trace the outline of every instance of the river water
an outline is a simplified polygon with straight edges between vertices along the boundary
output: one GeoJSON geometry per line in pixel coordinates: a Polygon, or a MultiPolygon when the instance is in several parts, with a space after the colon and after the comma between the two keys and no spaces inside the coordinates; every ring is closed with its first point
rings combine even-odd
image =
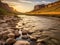
{"type": "Polygon", "coordinates": [[[45,29],[52,28],[56,26],[60,25],[60,18],[54,17],[42,16],[32,16],[22,15],[18,15],[18,17],[19,17],[23,20],[21,20],[16,24],[19,24],[15,27],[19,28],[27,28],[27,31],[29,27],[30,29],[29,30],[41,29],[45,29]],[[24,22],[24,26],[23,24],[24,22]],[[32,28],[33,26],[34,28],[32,28]],[[19,26],[20,26],[21,27],[19,27],[19,26]],[[34,26],[35,26],[36,27],[34,27],[34,26]]]}
{"type": "MultiPolygon", "coordinates": [[[[60,40],[60,34],[59,36],[60,32],[60,18],[56,17],[46,16],[31,16],[23,15],[19,15],[17,16],[21,18],[19,22],[17,23],[16,28],[19,28],[20,29],[19,33],[20,31],[21,36],[16,39],[18,40],[22,39],[22,35],[23,37],[21,29],[22,30],[26,30],[31,32],[35,32],[32,34],[34,37],[34,33],[36,33],[38,35],[37,33],[39,33],[34,31],[44,30],[43,31],[42,35],[43,34],[44,35],[48,35],[50,37],[55,38],[60,40]],[[47,30],[49,31],[46,31],[47,30]],[[52,31],[51,32],[51,30],[52,30],[52,31]]],[[[31,36],[31,35],[30,34],[30,36],[31,36]]]]}

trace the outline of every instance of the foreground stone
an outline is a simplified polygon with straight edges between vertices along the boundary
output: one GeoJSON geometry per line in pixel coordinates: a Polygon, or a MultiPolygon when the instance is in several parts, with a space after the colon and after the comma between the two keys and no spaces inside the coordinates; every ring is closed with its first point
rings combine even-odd
{"type": "Polygon", "coordinates": [[[13,33],[9,33],[8,36],[10,38],[15,38],[15,34],[13,33]]]}
{"type": "Polygon", "coordinates": [[[16,41],[14,45],[30,45],[30,42],[26,41],[22,41],[24,40],[20,41],[16,41]]]}
{"type": "Polygon", "coordinates": [[[8,38],[6,41],[6,44],[9,45],[14,44],[12,43],[16,42],[16,40],[12,38],[8,38]]]}

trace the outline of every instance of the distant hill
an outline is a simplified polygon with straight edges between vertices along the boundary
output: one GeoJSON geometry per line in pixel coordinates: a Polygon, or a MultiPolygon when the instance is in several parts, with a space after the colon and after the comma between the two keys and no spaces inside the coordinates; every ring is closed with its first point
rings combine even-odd
{"type": "Polygon", "coordinates": [[[0,1],[0,15],[3,14],[9,14],[18,12],[13,9],[15,8],[9,7],[10,6],[6,3],[2,3],[1,0],[0,1]]]}
{"type": "Polygon", "coordinates": [[[37,7],[38,9],[36,9],[36,5],[33,11],[30,12],[28,12],[29,14],[41,14],[42,13],[42,14],[46,12],[46,14],[55,13],[55,12],[59,12],[60,13],[60,1],[57,1],[58,2],[51,3],[47,5],[37,5],[37,7]],[[36,10],[35,9],[36,9],[36,10]]]}
{"type": "Polygon", "coordinates": [[[32,11],[36,11],[45,7],[45,5],[43,4],[39,5],[35,5],[34,7],[34,10],[32,11]]]}

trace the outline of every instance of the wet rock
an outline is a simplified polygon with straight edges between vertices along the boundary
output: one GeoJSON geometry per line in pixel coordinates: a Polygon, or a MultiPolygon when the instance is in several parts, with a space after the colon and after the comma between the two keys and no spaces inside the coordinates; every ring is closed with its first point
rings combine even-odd
{"type": "Polygon", "coordinates": [[[0,34],[0,39],[3,39],[5,40],[9,37],[7,36],[9,32],[7,31],[2,31],[0,34]]]}
{"type": "Polygon", "coordinates": [[[22,30],[22,34],[25,35],[29,32],[26,30],[22,30]]]}
{"type": "Polygon", "coordinates": [[[37,42],[47,41],[46,42],[52,39],[50,38],[52,37],[45,37],[43,38],[44,37],[37,39],[36,43],[37,42]]]}
{"type": "Polygon", "coordinates": [[[14,43],[15,41],[16,43],[16,40],[12,38],[8,38],[6,41],[6,44],[9,45],[14,43]]]}
{"type": "Polygon", "coordinates": [[[2,34],[2,39],[6,40],[8,37],[8,36],[4,34],[3,36],[2,34]]]}
{"type": "Polygon", "coordinates": [[[5,17],[4,15],[4,20],[11,20],[15,17],[14,16],[10,16],[6,15],[5,17]]]}
{"type": "Polygon", "coordinates": [[[28,34],[32,35],[30,34],[34,33],[32,31],[28,31],[28,34]]]}
{"type": "Polygon", "coordinates": [[[15,34],[13,33],[9,33],[8,36],[10,38],[15,38],[15,34]]]}
{"type": "Polygon", "coordinates": [[[55,44],[60,45],[60,41],[56,39],[51,39],[52,42],[53,40],[52,44],[54,41],[55,44]]]}
{"type": "Polygon", "coordinates": [[[13,44],[16,45],[30,45],[30,42],[22,40],[21,41],[17,41],[13,44]]]}
{"type": "Polygon", "coordinates": [[[17,38],[19,35],[20,35],[18,30],[14,30],[16,31],[14,33],[17,38]]]}
{"type": "Polygon", "coordinates": [[[0,26],[4,28],[9,26],[8,25],[7,23],[3,23],[1,24],[0,25],[0,26]]]}
{"type": "Polygon", "coordinates": [[[37,43],[37,45],[50,45],[46,43],[47,42],[42,41],[42,42],[37,43]]]}
{"type": "Polygon", "coordinates": [[[0,20],[0,24],[5,23],[7,21],[5,20],[0,20]]]}
{"type": "MultiPolygon", "coordinates": [[[[12,16],[12,15],[11,16],[8,16],[8,15],[3,15],[2,17],[0,16],[0,45],[5,45],[5,44],[3,44],[4,41],[6,41],[6,43],[10,43],[11,42],[12,43],[11,41],[15,42],[13,40],[15,40],[14,38],[15,38],[15,36],[18,36],[19,35],[17,31],[15,31],[15,29],[12,29],[14,27],[14,28],[17,28],[15,27],[16,25],[15,24],[18,22],[18,17],[15,16],[12,16]],[[11,38],[13,38],[12,40],[11,38]],[[2,42],[1,40],[3,40],[2,42]],[[15,35],[15,34],[17,34],[15,35]],[[17,32],[17,33],[16,33],[17,32]],[[10,41],[10,42],[9,42],[10,41]]],[[[9,45],[9,44],[6,44],[9,45]]]]}
{"type": "Polygon", "coordinates": [[[0,41],[0,45],[5,45],[5,42],[1,40],[0,41]]]}
{"type": "Polygon", "coordinates": [[[0,32],[0,41],[2,38],[2,34],[0,32]]]}
{"type": "Polygon", "coordinates": [[[35,41],[36,41],[37,38],[33,36],[30,36],[30,40],[35,41]]]}
{"type": "Polygon", "coordinates": [[[30,37],[28,35],[24,35],[23,34],[22,39],[28,39],[30,37]]]}
{"type": "Polygon", "coordinates": [[[8,32],[13,33],[15,32],[15,30],[10,28],[6,28],[8,29],[8,32]]]}
{"type": "Polygon", "coordinates": [[[1,33],[6,35],[10,33],[6,30],[7,31],[2,31],[1,33]]]}

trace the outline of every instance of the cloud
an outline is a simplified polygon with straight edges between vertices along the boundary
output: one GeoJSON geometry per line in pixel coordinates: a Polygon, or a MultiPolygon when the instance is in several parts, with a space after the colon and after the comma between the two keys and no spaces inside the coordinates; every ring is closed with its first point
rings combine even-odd
{"type": "Polygon", "coordinates": [[[35,5],[40,4],[47,4],[53,2],[52,0],[5,0],[5,2],[9,3],[7,2],[14,3],[18,3],[29,4],[35,5]]]}
{"type": "Polygon", "coordinates": [[[18,10],[16,11],[27,12],[33,10],[35,5],[40,4],[46,4],[51,3],[52,0],[51,1],[49,0],[50,1],[46,0],[4,0],[3,2],[10,4],[8,5],[14,7],[14,9],[18,10]]]}
{"type": "Polygon", "coordinates": [[[35,2],[38,4],[47,4],[52,2],[49,1],[43,1],[39,2],[35,2]]]}
{"type": "Polygon", "coordinates": [[[20,2],[29,3],[36,5],[37,4],[47,4],[52,2],[49,1],[30,1],[24,0],[20,0],[20,2]]]}

